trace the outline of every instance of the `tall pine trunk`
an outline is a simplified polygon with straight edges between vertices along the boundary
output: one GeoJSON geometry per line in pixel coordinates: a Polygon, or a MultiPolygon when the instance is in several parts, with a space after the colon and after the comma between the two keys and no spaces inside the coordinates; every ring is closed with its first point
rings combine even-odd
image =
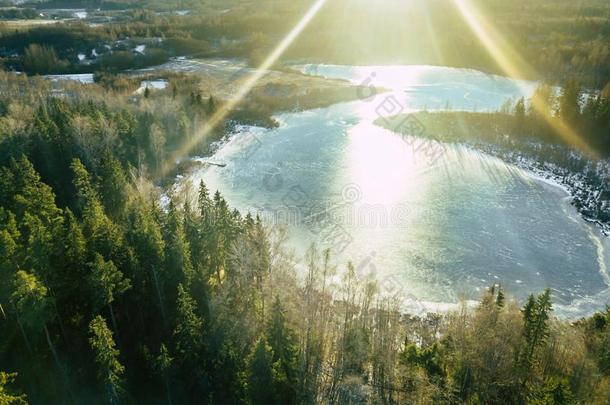
{"type": "Polygon", "coordinates": [[[169,380],[166,376],[164,379],[164,381],[166,390],[166,394],[167,400],[169,405],[173,405],[171,397],[171,394],[169,380]]]}
{"type": "Polygon", "coordinates": [[[117,324],[113,308],[112,303],[109,303],[108,306],[109,306],[109,310],[114,331],[117,339],[117,343],[120,344],[121,342],[120,338],[117,324]]]}
{"type": "Polygon", "coordinates": [[[25,343],[29,353],[32,354],[32,349],[28,338],[20,318],[17,312],[15,312],[16,316],[16,319],[22,335],[24,339],[25,343]]]}
{"type": "Polygon", "coordinates": [[[45,323],[43,328],[44,330],[47,343],[52,354],[55,362],[59,370],[62,370],[56,350],[53,344],[46,324],[45,323]]]}
{"type": "Polygon", "coordinates": [[[159,285],[157,273],[154,266],[153,265],[152,269],[155,286],[156,291],[161,313],[162,319],[164,326],[168,325],[167,324],[165,309],[159,285]]]}

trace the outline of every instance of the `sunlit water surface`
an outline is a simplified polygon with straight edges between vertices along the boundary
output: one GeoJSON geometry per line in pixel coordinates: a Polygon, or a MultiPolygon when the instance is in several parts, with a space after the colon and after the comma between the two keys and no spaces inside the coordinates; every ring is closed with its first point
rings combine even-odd
{"type": "Polygon", "coordinates": [[[467,148],[447,145],[444,151],[432,153],[425,142],[401,136],[372,124],[375,119],[402,111],[449,108],[476,111],[498,110],[506,99],[531,95],[536,83],[511,80],[470,70],[425,66],[357,67],[308,65],[299,67],[304,73],[349,80],[355,83],[383,87],[390,92],[363,91],[358,101],[338,104],[328,108],[277,115],[280,127],[276,129],[246,128],[219,148],[211,160],[226,163],[225,167],[210,166],[195,173],[190,180],[197,183],[202,178],[211,190],[220,190],[231,205],[243,212],[257,212],[269,222],[288,226],[293,247],[301,255],[312,241],[332,249],[341,268],[351,259],[361,276],[375,275],[384,294],[408,297],[402,302],[407,310],[420,311],[450,307],[461,299],[476,299],[486,287],[496,283],[520,300],[547,287],[552,288],[557,314],[575,318],[604,307],[610,296],[607,269],[609,243],[592,227],[581,219],[560,187],[533,178],[518,168],[467,148]]]}

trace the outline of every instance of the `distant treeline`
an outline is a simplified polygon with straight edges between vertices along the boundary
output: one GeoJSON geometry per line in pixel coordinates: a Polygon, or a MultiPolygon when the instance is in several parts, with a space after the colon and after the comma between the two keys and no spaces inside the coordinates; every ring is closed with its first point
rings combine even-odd
{"type": "MultiPolygon", "coordinates": [[[[602,90],[585,92],[577,79],[567,79],[557,95],[555,89],[547,84],[539,86],[530,99],[507,100],[498,112],[484,112],[480,113],[443,111],[430,113],[424,112],[417,114],[426,129],[425,134],[432,135],[446,142],[476,141],[496,143],[513,142],[513,146],[517,148],[533,141],[543,146],[543,150],[556,144],[566,148],[566,154],[576,150],[589,158],[593,157],[587,152],[593,152],[601,159],[610,157],[610,82],[602,90]],[[571,134],[567,137],[565,127],[571,134]],[[583,145],[587,145],[588,149],[583,149],[583,145]]],[[[400,127],[393,128],[392,123],[401,123],[400,116],[388,120],[378,119],[377,123],[400,132],[400,127]]]]}
{"type": "Polygon", "coordinates": [[[139,53],[129,46],[134,41],[125,41],[125,43],[115,43],[120,38],[126,38],[130,35],[115,32],[109,29],[101,28],[93,28],[83,24],[73,24],[71,25],[55,25],[43,26],[24,31],[8,33],[0,38],[0,48],[6,56],[4,61],[5,67],[33,74],[72,73],[92,72],[98,70],[118,71],[161,64],[167,61],[170,55],[166,47],[161,44],[143,41],[148,45],[145,53],[139,53]],[[78,58],[78,54],[82,54],[92,62],[83,65],[78,58]]]}
{"type": "MultiPolygon", "coordinates": [[[[485,38],[498,49],[503,49],[502,44],[509,44],[534,71],[522,73],[532,79],[546,79],[556,82],[563,82],[569,77],[577,76],[586,87],[602,88],[610,75],[610,3],[603,0],[586,0],[577,2],[566,0],[471,0],[460,2],[445,0],[392,1],[371,3],[364,0],[338,0],[327,4],[308,28],[298,39],[289,52],[292,57],[301,58],[316,56],[321,60],[352,64],[392,64],[397,63],[442,65],[473,68],[506,75],[506,70],[469,25],[457,6],[461,4],[485,26],[492,27],[498,34],[485,38]],[[480,14],[469,8],[473,4],[480,14]]],[[[506,52],[503,56],[513,65],[517,62],[506,52]]],[[[268,31],[261,31],[270,36],[268,31]]]]}
{"type": "Polygon", "coordinates": [[[28,8],[5,8],[7,9],[0,8],[0,20],[5,19],[35,19],[40,17],[38,12],[34,9],[28,8]]]}
{"type": "Polygon", "coordinates": [[[38,9],[90,9],[113,10],[121,10],[133,8],[141,8],[145,5],[145,1],[133,0],[112,1],[104,0],[51,0],[47,1],[28,1],[24,3],[24,6],[35,7],[38,9]]]}
{"type": "MultiPolygon", "coordinates": [[[[326,3],[311,23],[288,49],[283,59],[304,59],[346,64],[431,64],[474,68],[497,73],[506,73],[465,21],[452,0],[437,0],[371,3],[363,0],[338,0],[326,3]]],[[[126,11],[125,20],[94,28],[79,24],[32,28],[26,33],[6,32],[0,39],[0,50],[4,49],[5,58],[17,52],[18,60],[6,59],[7,65],[17,64],[30,44],[37,44],[54,48],[60,58],[69,61],[71,70],[85,69],[76,64],[76,52],[88,53],[96,46],[119,39],[161,37],[167,54],[248,58],[253,65],[259,64],[297,23],[312,4],[307,0],[286,1],[226,2],[217,0],[203,3],[191,2],[166,5],[166,10],[190,9],[190,14],[183,16],[133,9],[126,11]]],[[[471,0],[484,16],[513,48],[530,64],[533,71],[523,72],[531,78],[562,82],[569,77],[577,77],[587,88],[602,88],[610,75],[610,4],[602,0],[569,1],[565,0],[518,0],[509,2],[494,0],[471,0]]],[[[158,2],[150,1],[140,4],[148,10],[158,6],[158,2]]]]}

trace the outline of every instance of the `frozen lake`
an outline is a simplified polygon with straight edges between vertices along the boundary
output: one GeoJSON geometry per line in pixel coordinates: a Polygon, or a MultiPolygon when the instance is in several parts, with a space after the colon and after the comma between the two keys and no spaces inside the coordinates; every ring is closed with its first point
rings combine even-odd
{"type": "Polygon", "coordinates": [[[210,166],[196,173],[191,180],[203,179],[212,191],[220,190],[231,205],[243,212],[258,212],[269,222],[288,226],[293,246],[301,254],[311,242],[331,248],[340,267],[351,259],[361,275],[375,275],[384,293],[409,297],[403,304],[415,310],[446,308],[462,298],[476,299],[486,287],[498,282],[509,293],[521,300],[548,287],[552,289],[556,311],[560,316],[577,317],[604,308],[610,297],[607,269],[609,243],[597,230],[581,219],[561,188],[533,178],[518,168],[467,148],[456,146],[433,147],[416,138],[405,138],[374,125],[375,119],[404,111],[449,108],[475,111],[497,110],[506,99],[531,95],[536,83],[516,81],[471,70],[426,66],[352,67],[320,65],[299,66],[303,72],[386,88],[386,93],[363,92],[358,101],[338,104],[328,108],[278,115],[281,126],[276,129],[246,128],[221,147],[210,160],[226,163],[226,167],[210,166]]]}

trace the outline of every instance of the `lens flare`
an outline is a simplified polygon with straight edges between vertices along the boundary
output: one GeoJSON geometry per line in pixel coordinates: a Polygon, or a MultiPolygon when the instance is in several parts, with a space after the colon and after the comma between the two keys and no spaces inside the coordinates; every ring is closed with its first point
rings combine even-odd
{"type": "MultiPolygon", "coordinates": [[[[464,20],[479,39],[486,49],[506,75],[516,78],[529,77],[538,77],[535,71],[498,31],[494,29],[484,16],[470,0],[453,0],[464,20]]],[[[553,117],[545,113],[553,109],[543,101],[535,98],[531,106],[562,139],[566,143],[594,159],[599,159],[599,154],[584,141],[577,131],[566,122],[558,117],[553,117]]]]}
{"type": "Polygon", "coordinates": [[[317,0],[310,8],[296,25],[256,70],[252,75],[247,78],[234,97],[226,101],[191,138],[184,143],[179,149],[172,154],[162,167],[162,175],[164,176],[175,166],[177,159],[186,155],[218,126],[226,117],[247,95],[261,78],[266,74],[268,70],[282,55],[307,26],[328,0],[317,0]]]}

